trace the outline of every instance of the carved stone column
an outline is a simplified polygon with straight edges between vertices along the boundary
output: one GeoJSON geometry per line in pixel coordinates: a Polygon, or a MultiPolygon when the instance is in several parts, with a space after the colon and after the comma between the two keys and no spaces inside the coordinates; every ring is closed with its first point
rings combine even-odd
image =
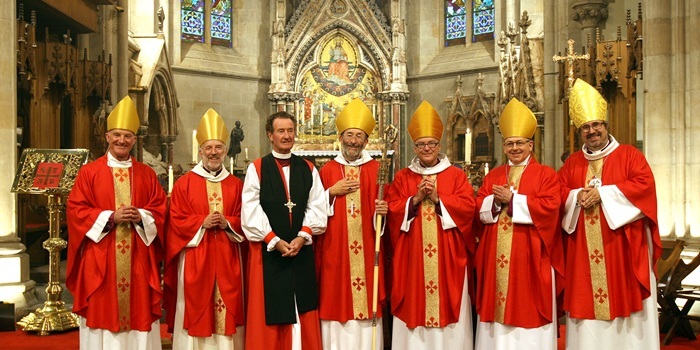
{"type": "Polygon", "coordinates": [[[586,0],[582,1],[576,2],[572,5],[573,14],[571,19],[581,24],[582,36],[578,42],[586,43],[589,37],[592,41],[595,36],[595,30],[601,22],[608,18],[608,0],[586,0]]]}

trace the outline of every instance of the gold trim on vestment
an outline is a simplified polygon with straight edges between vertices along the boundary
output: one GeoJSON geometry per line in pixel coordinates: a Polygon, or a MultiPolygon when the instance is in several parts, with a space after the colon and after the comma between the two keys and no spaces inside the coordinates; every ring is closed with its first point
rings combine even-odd
{"type": "MultiPolygon", "coordinates": [[[[215,275],[214,288],[214,322],[215,328],[213,333],[218,334],[225,335],[226,327],[226,306],[219,289],[217,278],[215,275]]],[[[207,198],[209,206],[209,213],[212,214],[215,212],[223,213],[224,209],[223,205],[221,183],[219,182],[206,181],[207,194],[207,198]]]]}
{"type": "Polygon", "coordinates": [[[213,333],[223,335],[225,335],[226,327],[226,317],[227,309],[218,286],[218,283],[215,279],[214,292],[214,308],[215,328],[213,333]]]}
{"type": "MultiPolygon", "coordinates": [[[[117,300],[118,308],[119,332],[130,331],[130,307],[132,244],[132,222],[122,222],[116,226],[115,248],[117,300]]],[[[131,168],[112,168],[114,182],[115,204],[115,208],[131,205],[131,183],[130,172],[131,168]]]]}
{"type": "MultiPolygon", "coordinates": [[[[584,224],[590,269],[593,300],[595,319],[602,320],[610,320],[610,309],[606,262],[601,227],[601,208],[598,203],[591,208],[584,210],[584,224]]],[[[604,158],[592,161],[589,161],[589,165],[586,178],[586,185],[597,174],[601,174],[604,158]]]]}
{"type": "MultiPolygon", "coordinates": [[[[494,321],[500,323],[505,323],[505,313],[509,287],[509,277],[512,258],[511,254],[512,250],[513,228],[512,218],[508,214],[508,203],[504,203],[501,211],[499,215],[497,234],[496,257],[495,261],[496,267],[496,279],[494,321]]],[[[508,184],[513,190],[517,191],[525,166],[509,166],[510,170],[508,174],[508,184]]]]}
{"type": "MultiPolygon", "coordinates": [[[[345,196],[346,204],[347,231],[348,235],[347,239],[350,270],[350,283],[352,295],[353,307],[353,317],[356,319],[366,319],[370,318],[367,300],[367,279],[365,267],[362,227],[361,202],[361,190],[362,186],[360,185],[357,191],[349,193],[345,196]]],[[[352,180],[359,180],[359,168],[353,166],[343,165],[346,178],[352,180]]]]}
{"type": "MultiPolygon", "coordinates": [[[[423,257],[425,292],[425,327],[440,327],[440,301],[439,278],[439,261],[438,236],[438,216],[435,210],[435,205],[430,199],[426,197],[421,204],[419,212],[422,228],[423,257]]],[[[437,175],[425,175],[422,177],[435,180],[437,175]]],[[[437,191],[437,182],[435,181],[434,191],[437,191]]]]}

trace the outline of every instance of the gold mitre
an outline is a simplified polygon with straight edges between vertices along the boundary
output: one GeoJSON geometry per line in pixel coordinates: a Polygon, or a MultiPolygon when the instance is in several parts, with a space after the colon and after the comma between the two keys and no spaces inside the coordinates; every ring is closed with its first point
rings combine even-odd
{"type": "Polygon", "coordinates": [[[335,121],[338,132],[341,133],[350,128],[355,128],[363,130],[368,136],[371,134],[375,126],[375,120],[369,108],[363,101],[358,98],[356,98],[347,104],[347,105],[339,114],[335,121]]]}
{"type": "Polygon", "coordinates": [[[429,102],[423,101],[415,111],[408,125],[408,131],[413,141],[426,137],[431,137],[441,141],[443,130],[443,124],[438,113],[429,102]]]}
{"type": "Polygon", "coordinates": [[[226,143],[228,132],[222,117],[214,110],[210,108],[202,117],[199,124],[196,137],[200,146],[206,141],[214,139],[226,143]]]}
{"type": "Polygon", "coordinates": [[[580,79],[577,79],[570,91],[569,98],[569,114],[576,128],[588,122],[596,120],[607,121],[607,102],[597,90],[586,82],[580,79]]]}
{"type": "Polygon", "coordinates": [[[499,128],[504,140],[511,137],[521,137],[531,139],[535,132],[537,125],[537,121],[533,112],[523,103],[516,98],[512,98],[503,110],[499,119],[499,128]]]}
{"type": "Polygon", "coordinates": [[[127,95],[116,105],[107,118],[107,131],[114,129],[120,129],[129,130],[136,134],[140,126],[140,119],[139,119],[136,107],[132,99],[127,95]]]}

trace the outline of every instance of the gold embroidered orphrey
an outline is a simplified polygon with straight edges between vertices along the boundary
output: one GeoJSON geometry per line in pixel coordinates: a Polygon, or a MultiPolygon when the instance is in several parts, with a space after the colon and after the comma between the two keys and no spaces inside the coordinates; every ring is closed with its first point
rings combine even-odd
{"type": "MultiPolygon", "coordinates": [[[[439,269],[438,233],[437,224],[437,215],[435,209],[435,205],[429,198],[425,198],[421,204],[420,210],[422,230],[423,262],[424,269],[425,299],[425,323],[426,327],[440,327],[440,302],[439,269]]],[[[422,177],[435,181],[434,191],[437,191],[437,186],[436,175],[425,175],[422,177]]]]}
{"type": "MultiPolygon", "coordinates": [[[[362,227],[361,187],[360,185],[356,191],[349,193],[345,196],[347,229],[348,234],[347,239],[348,252],[350,269],[350,283],[352,295],[353,314],[355,319],[367,319],[371,316],[368,310],[368,290],[364,256],[364,251],[362,227]]],[[[347,179],[354,180],[359,180],[359,168],[354,166],[342,165],[347,179]]]]}
{"type": "MultiPolygon", "coordinates": [[[[509,276],[510,272],[513,232],[513,224],[512,219],[507,213],[507,204],[505,202],[499,215],[497,234],[496,259],[496,280],[494,320],[499,323],[504,323],[506,304],[508,296],[509,276]]],[[[525,166],[511,166],[508,175],[508,183],[511,189],[517,191],[525,166]]]]}
{"type": "MultiPolygon", "coordinates": [[[[215,328],[214,333],[216,334],[225,335],[226,327],[226,306],[221,295],[217,280],[215,278],[214,297],[214,306],[215,328]]],[[[212,214],[216,212],[224,213],[221,183],[219,182],[206,181],[207,195],[209,207],[209,213],[212,214]]]]}

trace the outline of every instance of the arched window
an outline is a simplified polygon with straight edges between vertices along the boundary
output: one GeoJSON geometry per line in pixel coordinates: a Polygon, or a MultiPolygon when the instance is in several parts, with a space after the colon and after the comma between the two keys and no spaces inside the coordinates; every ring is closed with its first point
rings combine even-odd
{"type": "Polygon", "coordinates": [[[471,36],[471,42],[493,40],[495,29],[495,11],[494,0],[473,0],[469,2],[465,0],[445,0],[445,34],[444,38],[446,47],[465,44],[468,38],[468,32],[471,36]],[[471,17],[471,31],[468,30],[468,20],[471,17]],[[471,16],[467,15],[471,11],[471,16]]]}
{"type": "Polygon", "coordinates": [[[181,37],[183,41],[202,43],[208,43],[215,45],[228,47],[232,47],[232,0],[181,0],[181,37]]]}
{"type": "Polygon", "coordinates": [[[494,0],[473,0],[472,15],[473,20],[472,29],[472,42],[491,40],[494,40],[495,24],[495,11],[494,0]]]}
{"type": "Polygon", "coordinates": [[[462,45],[466,43],[467,21],[466,10],[464,0],[445,0],[445,47],[449,46],[462,45]]]}

